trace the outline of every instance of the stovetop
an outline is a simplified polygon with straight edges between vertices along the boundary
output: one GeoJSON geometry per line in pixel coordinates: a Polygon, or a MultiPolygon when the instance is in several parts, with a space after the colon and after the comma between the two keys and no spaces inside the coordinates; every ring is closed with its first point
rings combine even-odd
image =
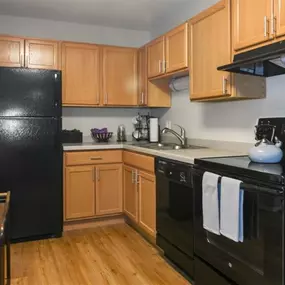
{"type": "Polygon", "coordinates": [[[216,172],[222,175],[229,175],[234,176],[239,179],[245,178],[264,182],[265,183],[271,183],[285,185],[285,162],[277,164],[263,164],[251,162],[248,156],[236,156],[232,157],[227,157],[199,159],[195,159],[195,165],[204,169],[211,171],[216,172]]]}

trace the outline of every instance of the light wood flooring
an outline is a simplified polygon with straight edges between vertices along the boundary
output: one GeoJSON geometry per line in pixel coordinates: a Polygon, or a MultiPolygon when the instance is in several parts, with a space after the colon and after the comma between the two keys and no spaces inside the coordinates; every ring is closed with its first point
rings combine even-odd
{"type": "Polygon", "coordinates": [[[192,285],[179,274],[159,255],[158,251],[147,242],[136,232],[126,224],[119,224],[117,225],[97,227],[97,228],[66,233],[63,238],[37,241],[17,244],[13,244],[11,249],[12,255],[12,285],[128,285],[192,285]]]}

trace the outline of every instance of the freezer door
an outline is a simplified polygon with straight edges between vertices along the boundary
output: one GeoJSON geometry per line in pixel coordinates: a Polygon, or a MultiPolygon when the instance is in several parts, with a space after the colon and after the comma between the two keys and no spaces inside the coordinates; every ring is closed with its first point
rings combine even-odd
{"type": "Polygon", "coordinates": [[[22,239],[27,240],[47,236],[60,235],[62,232],[62,223],[63,219],[62,208],[62,150],[60,139],[61,120],[49,118],[14,118],[6,119],[0,118],[0,179],[1,191],[11,191],[11,236],[13,240],[18,239],[22,239]]]}
{"type": "Polygon", "coordinates": [[[32,69],[0,67],[0,72],[0,117],[12,117],[16,116],[23,117],[61,117],[61,71],[32,69]]]}

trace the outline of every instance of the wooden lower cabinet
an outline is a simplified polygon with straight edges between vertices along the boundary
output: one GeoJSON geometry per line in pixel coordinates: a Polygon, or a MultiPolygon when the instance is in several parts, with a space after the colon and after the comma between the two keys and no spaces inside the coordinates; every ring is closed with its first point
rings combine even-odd
{"type": "Polygon", "coordinates": [[[140,171],[138,176],[139,198],[139,226],[145,230],[148,233],[153,236],[155,236],[156,230],[156,183],[155,176],[144,172],[140,171]]]}
{"type": "Polygon", "coordinates": [[[73,167],[66,167],[65,170],[65,207],[65,212],[64,214],[65,220],[69,220],[85,218],[92,217],[95,215],[95,194],[94,173],[94,166],[75,166],[73,167]]]}
{"type": "Polygon", "coordinates": [[[155,175],[137,169],[126,165],[124,167],[124,213],[134,222],[138,224],[140,228],[148,234],[152,236],[156,236],[156,182],[155,175]]]}
{"type": "Polygon", "coordinates": [[[119,214],[123,212],[123,199],[122,195],[123,189],[122,176],[122,164],[120,163],[99,164],[87,165],[80,165],[68,166],[70,153],[65,153],[64,192],[64,220],[66,221],[81,220],[93,218],[106,215],[119,214]]]}
{"type": "Polygon", "coordinates": [[[114,214],[122,212],[122,169],[122,164],[112,164],[110,165],[100,165],[96,167],[96,215],[103,215],[114,214]]]}
{"type": "Polygon", "coordinates": [[[124,213],[131,219],[136,222],[138,222],[138,196],[137,185],[135,182],[136,169],[132,167],[128,166],[125,165],[124,168],[123,172],[124,186],[124,195],[123,193],[124,201],[124,213]]]}

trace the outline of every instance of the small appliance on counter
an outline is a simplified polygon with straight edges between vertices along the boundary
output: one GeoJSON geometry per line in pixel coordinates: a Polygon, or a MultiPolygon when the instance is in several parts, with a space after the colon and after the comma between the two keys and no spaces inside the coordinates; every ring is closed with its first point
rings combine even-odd
{"type": "Polygon", "coordinates": [[[124,142],[128,141],[126,139],[126,129],[124,125],[119,125],[117,131],[117,142],[124,142]]]}
{"type": "Polygon", "coordinates": [[[132,122],[134,126],[134,132],[133,130],[132,136],[135,140],[140,141],[145,141],[149,140],[149,123],[150,115],[140,115],[140,112],[137,116],[132,119],[132,122]]]}
{"type": "Polygon", "coordinates": [[[82,136],[83,136],[82,132],[76,129],[72,130],[62,130],[62,143],[82,143],[82,136]]]}

